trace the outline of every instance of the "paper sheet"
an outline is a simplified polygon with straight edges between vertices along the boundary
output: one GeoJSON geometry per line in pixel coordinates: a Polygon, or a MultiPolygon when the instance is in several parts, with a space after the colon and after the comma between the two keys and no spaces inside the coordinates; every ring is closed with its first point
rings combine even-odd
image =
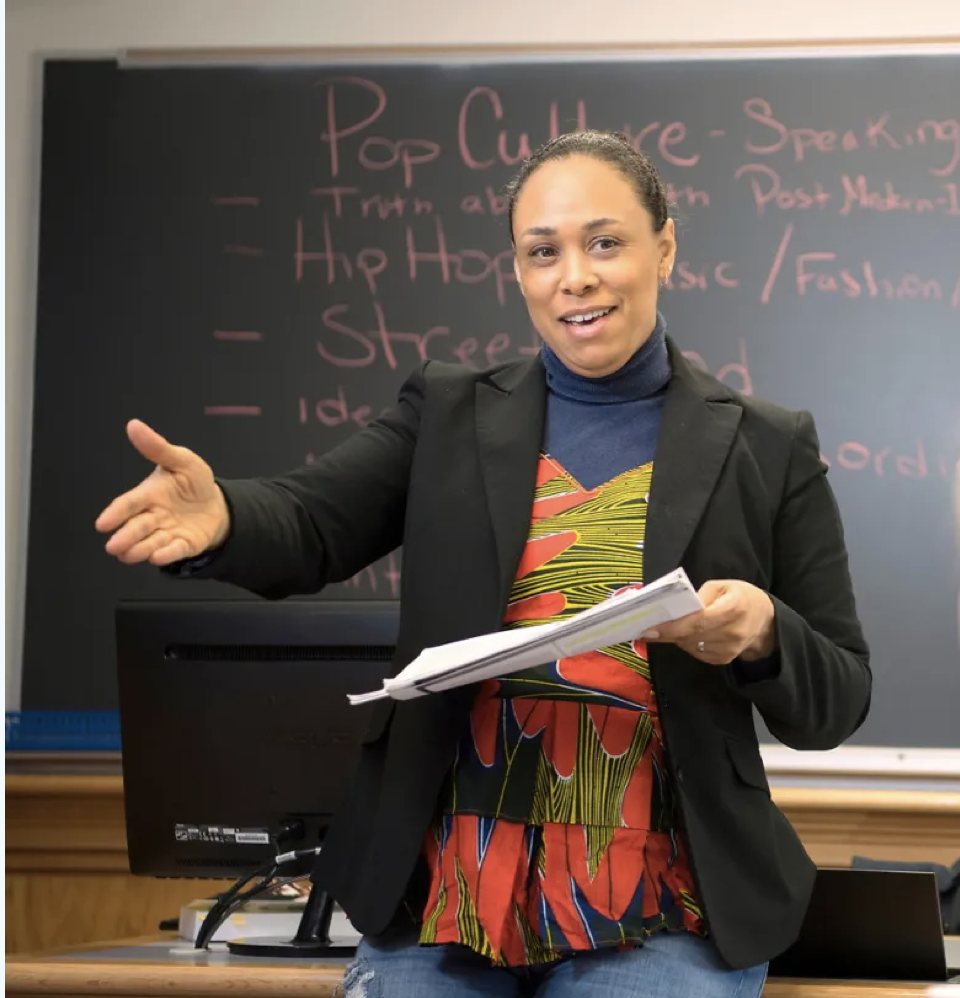
{"type": "Polygon", "coordinates": [[[426,649],[396,676],[385,680],[381,690],[347,696],[351,704],[356,705],[386,698],[408,699],[504,675],[640,637],[641,633],[663,623],[702,610],[703,604],[682,568],[638,589],[627,589],[586,610],[564,620],[541,625],[521,626],[426,649]]]}

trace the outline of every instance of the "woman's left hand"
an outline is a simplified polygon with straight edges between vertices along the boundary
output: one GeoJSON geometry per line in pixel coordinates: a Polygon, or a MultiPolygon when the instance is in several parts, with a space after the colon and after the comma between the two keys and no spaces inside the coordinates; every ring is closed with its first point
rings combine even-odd
{"type": "Polygon", "coordinates": [[[675,644],[695,658],[712,665],[726,665],[738,658],[747,661],[763,659],[773,654],[777,647],[774,604],[766,592],[742,580],[712,580],[705,583],[698,592],[705,609],[659,626],[640,635],[646,642],[663,642],[675,644]]]}

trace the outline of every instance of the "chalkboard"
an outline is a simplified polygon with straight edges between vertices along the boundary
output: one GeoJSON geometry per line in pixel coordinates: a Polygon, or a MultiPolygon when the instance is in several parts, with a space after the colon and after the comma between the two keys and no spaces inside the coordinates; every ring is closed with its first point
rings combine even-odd
{"type": "MultiPolygon", "coordinates": [[[[813,412],[845,521],[862,618],[872,646],[876,682],[872,715],[854,741],[861,744],[942,747],[960,745],[960,531],[952,500],[960,443],[960,57],[941,56],[649,61],[638,59],[288,67],[123,68],[112,62],[50,61],[45,66],[40,257],[23,708],[114,709],[113,606],[120,597],[235,598],[243,593],[215,583],[175,583],[148,567],[122,568],[105,555],[92,523],[105,502],[149,471],[125,440],[125,421],[136,415],[207,458],[222,477],[277,473],[324,453],[390,404],[403,378],[424,356],[479,366],[528,355],[538,346],[514,281],[502,191],[520,156],[558,131],[586,125],[625,130],[658,164],[676,197],[681,253],[661,306],[670,332],[689,356],[739,390],[813,412]]],[[[320,597],[395,598],[401,561],[397,555],[320,597]]]]}

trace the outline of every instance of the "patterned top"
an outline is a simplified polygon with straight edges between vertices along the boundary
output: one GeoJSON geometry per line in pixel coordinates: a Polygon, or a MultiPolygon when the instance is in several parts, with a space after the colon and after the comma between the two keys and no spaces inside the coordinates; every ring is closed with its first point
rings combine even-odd
{"type": "MultiPolygon", "coordinates": [[[[636,945],[660,929],[706,932],[676,818],[656,702],[643,642],[634,640],[483,683],[424,847],[432,879],[421,930],[421,943],[461,943],[488,957],[494,965],[518,966],[548,963],[574,951],[636,945]]],[[[643,549],[652,463],[628,470],[593,489],[584,489],[554,458],[540,458],[531,529],[508,605],[506,627],[525,626],[563,619],[619,591],[642,584],[643,549]]]]}

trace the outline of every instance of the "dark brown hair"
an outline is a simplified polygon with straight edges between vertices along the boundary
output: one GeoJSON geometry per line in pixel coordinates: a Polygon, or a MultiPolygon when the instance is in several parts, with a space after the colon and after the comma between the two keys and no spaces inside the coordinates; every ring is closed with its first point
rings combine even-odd
{"type": "Polygon", "coordinates": [[[661,232],[669,216],[669,202],[665,186],[658,172],[647,155],[635,149],[626,135],[620,132],[588,129],[561,134],[545,143],[523,161],[518,172],[506,185],[505,194],[507,199],[510,234],[513,241],[513,219],[516,203],[524,185],[533,173],[546,162],[576,155],[585,155],[608,163],[617,169],[633,187],[640,202],[651,213],[655,231],[661,232]]]}

